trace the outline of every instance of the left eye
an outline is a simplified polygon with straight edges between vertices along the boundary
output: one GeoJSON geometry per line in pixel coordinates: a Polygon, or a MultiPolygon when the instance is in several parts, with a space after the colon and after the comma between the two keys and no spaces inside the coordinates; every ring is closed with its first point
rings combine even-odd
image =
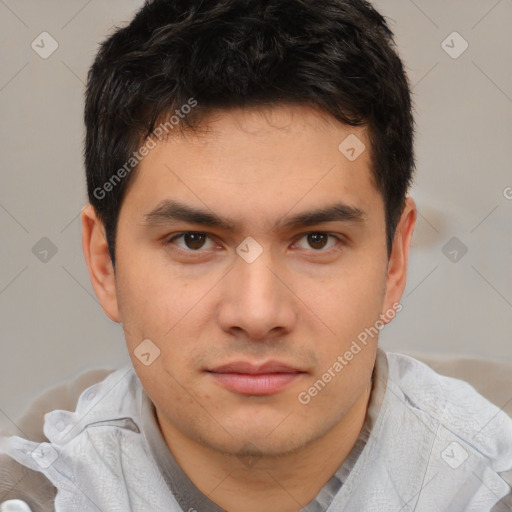
{"type": "Polygon", "coordinates": [[[195,251],[202,249],[206,249],[214,247],[216,245],[209,238],[205,233],[197,232],[186,232],[175,236],[168,241],[168,243],[175,243],[176,240],[182,239],[180,243],[176,243],[177,246],[184,250],[195,251]],[[205,246],[205,242],[208,240],[211,242],[209,246],[205,246]]]}
{"type": "Polygon", "coordinates": [[[338,238],[333,235],[327,233],[321,232],[312,232],[304,235],[300,240],[306,240],[309,247],[300,247],[307,249],[313,248],[314,250],[319,251],[329,249],[335,246],[339,240],[338,238]],[[333,243],[329,244],[329,237],[333,243]]]}

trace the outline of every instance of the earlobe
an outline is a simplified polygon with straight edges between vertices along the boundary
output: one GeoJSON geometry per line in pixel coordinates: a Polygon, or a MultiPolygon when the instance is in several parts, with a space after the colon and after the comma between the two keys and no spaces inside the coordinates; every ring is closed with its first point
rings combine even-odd
{"type": "Polygon", "coordinates": [[[106,315],[115,322],[119,322],[119,314],[117,298],[115,276],[113,267],[108,248],[104,227],[92,205],[88,204],[82,210],[81,216],[82,232],[82,247],[90,278],[93,288],[106,315]]]}
{"type": "Polygon", "coordinates": [[[395,232],[392,250],[388,264],[388,269],[386,281],[386,290],[383,313],[393,307],[393,304],[399,303],[406,285],[407,273],[411,242],[417,216],[417,211],[415,203],[412,198],[408,197],[403,211],[395,232]]]}

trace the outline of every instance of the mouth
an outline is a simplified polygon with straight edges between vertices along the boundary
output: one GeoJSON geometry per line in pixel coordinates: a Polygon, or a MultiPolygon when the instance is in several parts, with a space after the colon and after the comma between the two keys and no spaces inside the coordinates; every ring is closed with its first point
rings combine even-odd
{"type": "Polygon", "coordinates": [[[302,377],[307,372],[277,361],[269,361],[263,364],[256,365],[246,361],[237,361],[220,366],[210,370],[206,370],[209,375],[214,379],[216,383],[233,392],[244,395],[260,396],[271,395],[280,392],[302,377]]]}

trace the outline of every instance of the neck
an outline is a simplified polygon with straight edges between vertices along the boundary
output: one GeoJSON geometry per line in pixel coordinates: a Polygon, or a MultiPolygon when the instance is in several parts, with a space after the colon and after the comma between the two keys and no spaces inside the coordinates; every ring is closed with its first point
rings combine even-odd
{"type": "Polygon", "coordinates": [[[179,465],[201,492],[223,509],[233,512],[254,512],[264,510],[271,512],[297,512],[313,500],[346,459],[356,442],[365,420],[371,389],[371,381],[343,419],[325,435],[292,454],[276,457],[251,458],[243,460],[236,456],[224,454],[195,442],[163,419],[157,412],[157,416],[163,436],[179,465]]]}

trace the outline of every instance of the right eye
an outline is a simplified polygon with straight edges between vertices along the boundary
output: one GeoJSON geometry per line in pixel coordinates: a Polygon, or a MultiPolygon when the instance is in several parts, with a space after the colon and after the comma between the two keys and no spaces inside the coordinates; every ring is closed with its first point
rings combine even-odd
{"type": "Polygon", "coordinates": [[[210,240],[210,245],[205,248],[205,243],[209,238],[207,234],[201,232],[189,231],[175,235],[166,242],[166,245],[173,244],[177,245],[181,250],[188,252],[197,252],[202,249],[210,249],[216,245],[210,240]],[[177,243],[176,241],[181,239],[181,243],[177,243]]]}

